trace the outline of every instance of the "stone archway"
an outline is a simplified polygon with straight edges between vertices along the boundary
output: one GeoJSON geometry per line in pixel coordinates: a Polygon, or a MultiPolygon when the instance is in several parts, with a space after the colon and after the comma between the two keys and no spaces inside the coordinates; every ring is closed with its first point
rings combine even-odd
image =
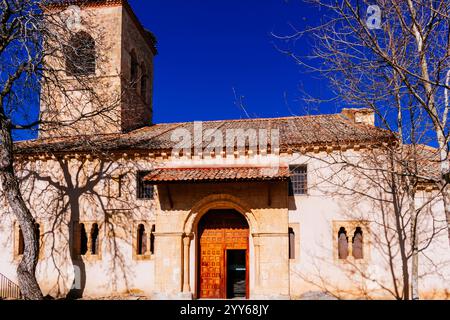
{"type": "MultiPolygon", "coordinates": [[[[193,284],[195,288],[192,288],[197,294],[198,276],[197,272],[198,264],[198,226],[203,216],[212,210],[218,210],[222,209],[229,210],[233,210],[239,213],[247,220],[249,235],[251,235],[258,232],[258,224],[254,213],[246,203],[237,197],[227,194],[209,195],[194,205],[190,211],[184,222],[183,228],[184,234],[183,243],[184,247],[183,252],[183,293],[188,294],[192,294],[190,278],[194,275],[193,284]],[[196,244],[191,253],[191,242],[196,244]]],[[[252,237],[249,236],[249,267],[255,263],[253,258],[254,252],[252,237]]]]}
{"type": "Polygon", "coordinates": [[[249,225],[250,231],[252,233],[258,233],[258,226],[256,218],[248,205],[240,199],[234,196],[226,194],[220,194],[218,195],[212,195],[204,198],[193,206],[185,220],[183,229],[185,234],[189,235],[195,232],[199,222],[203,215],[205,215],[208,211],[216,209],[232,209],[242,214],[246,219],[249,225]]]}

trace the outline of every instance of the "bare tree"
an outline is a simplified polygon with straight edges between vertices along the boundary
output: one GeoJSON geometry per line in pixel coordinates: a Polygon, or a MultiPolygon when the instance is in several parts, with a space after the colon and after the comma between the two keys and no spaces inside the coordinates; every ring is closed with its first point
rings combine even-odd
{"type": "MultiPolygon", "coordinates": [[[[293,27],[293,34],[275,37],[288,44],[280,49],[307,70],[316,72],[329,80],[338,101],[351,105],[368,107],[375,112],[381,126],[397,136],[399,143],[396,147],[390,147],[387,159],[390,167],[383,166],[367,168],[384,171],[381,182],[390,184],[389,194],[397,199],[391,199],[395,215],[402,216],[398,200],[406,200],[410,231],[404,230],[405,225],[397,231],[406,239],[399,238],[400,244],[409,238],[412,264],[411,287],[411,298],[418,299],[418,261],[420,237],[417,233],[417,223],[422,208],[416,208],[415,196],[419,185],[429,182],[441,192],[447,221],[448,236],[450,242],[450,215],[448,181],[448,101],[449,39],[450,21],[448,17],[449,3],[445,1],[410,0],[406,1],[384,0],[375,1],[337,0],[306,0],[306,2],[320,8],[323,16],[319,25],[300,30],[293,27]],[[313,43],[308,57],[296,55],[295,42],[303,37],[313,43]],[[421,145],[435,143],[438,147],[435,151],[424,152],[421,145]],[[433,171],[441,174],[429,176],[430,170],[423,170],[424,163],[428,168],[434,163],[433,171]]],[[[404,294],[407,299],[410,291],[404,288],[404,294]]]]}
{"type": "Polygon", "coordinates": [[[67,22],[66,7],[57,5],[62,1],[24,0],[1,0],[0,5],[0,137],[0,173],[1,189],[22,230],[25,247],[23,257],[17,269],[20,289],[25,299],[42,299],[43,296],[35,277],[35,272],[38,259],[38,240],[34,231],[35,220],[32,213],[23,198],[16,170],[15,153],[13,134],[21,130],[40,130],[39,135],[45,137],[45,131],[59,132],[63,133],[73,129],[83,133],[81,124],[96,120],[98,124],[98,118],[103,117],[105,126],[119,119],[111,116],[111,111],[116,110],[121,98],[121,92],[115,92],[116,98],[103,94],[99,88],[98,79],[84,76],[101,60],[101,37],[102,31],[92,26],[91,38],[82,38],[67,22]],[[36,111],[36,99],[40,96],[40,105],[46,109],[37,117],[32,116],[36,111]],[[70,89],[74,87],[80,92],[84,92],[83,97],[74,97],[70,89]],[[92,49],[92,40],[96,45],[96,50],[92,49]],[[84,59],[88,54],[92,55],[90,59],[84,59]],[[92,84],[96,82],[95,91],[92,84]],[[74,110],[73,105],[80,107],[74,110]]]}
{"type": "MultiPolygon", "coordinates": [[[[295,48],[280,49],[301,65],[324,75],[331,83],[338,97],[349,104],[370,107],[389,121],[390,126],[401,133],[395,122],[411,115],[406,106],[414,106],[421,118],[421,123],[416,123],[420,132],[425,131],[428,138],[432,133],[439,148],[440,159],[441,185],[443,192],[450,237],[450,218],[448,184],[447,179],[449,170],[448,153],[448,123],[449,41],[450,20],[448,15],[450,4],[446,1],[409,0],[405,1],[383,0],[375,1],[380,13],[378,18],[371,10],[374,1],[334,0],[305,0],[321,8],[324,15],[323,24],[303,30],[295,29],[292,35],[276,37],[283,40],[296,40],[303,37],[310,37],[314,43],[310,57],[303,57],[296,55],[295,48]],[[398,104],[402,106],[400,115],[385,117],[396,112],[398,104]]],[[[409,142],[410,135],[404,135],[404,142],[409,142]]]]}

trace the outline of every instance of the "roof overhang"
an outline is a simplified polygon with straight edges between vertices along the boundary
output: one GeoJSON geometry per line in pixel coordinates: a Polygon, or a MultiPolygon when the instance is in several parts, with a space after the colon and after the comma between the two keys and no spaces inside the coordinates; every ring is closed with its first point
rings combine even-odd
{"type": "Polygon", "coordinates": [[[184,182],[223,182],[246,181],[284,181],[289,179],[289,168],[286,166],[237,166],[229,167],[225,166],[219,167],[174,167],[156,168],[143,178],[143,180],[157,184],[184,182]]]}

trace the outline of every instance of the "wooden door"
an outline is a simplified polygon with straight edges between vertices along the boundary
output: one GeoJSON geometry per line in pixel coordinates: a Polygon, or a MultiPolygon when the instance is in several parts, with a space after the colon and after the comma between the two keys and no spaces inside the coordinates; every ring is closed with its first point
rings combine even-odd
{"type": "Polygon", "coordinates": [[[200,262],[199,279],[199,298],[218,299],[223,299],[227,298],[226,259],[226,250],[235,249],[248,250],[248,240],[249,234],[248,225],[244,217],[238,213],[233,211],[215,210],[206,214],[199,223],[199,230],[200,238],[199,243],[200,247],[199,264],[200,262]]]}
{"type": "Polygon", "coordinates": [[[224,239],[222,230],[208,229],[204,231],[200,241],[201,254],[200,297],[203,298],[223,298],[223,288],[225,280],[224,277],[224,270],[225,264],[223,250],[223,239],[224,239]]]}

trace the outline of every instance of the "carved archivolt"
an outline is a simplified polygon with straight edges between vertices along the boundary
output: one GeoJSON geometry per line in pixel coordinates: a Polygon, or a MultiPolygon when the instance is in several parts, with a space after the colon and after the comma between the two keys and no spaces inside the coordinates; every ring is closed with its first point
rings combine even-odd
{"type": "Polygon", "coordinates": [[[195,204],[189,213],[184,223],[184,229],[185,234],[189,234],[193,233],[196,229],[198,223],[203,215],[209,211],[213,209],[233,209],[241,213],[246,219],[249,225],[251,233],[258,233],[258,226],[257,221],[254,214],[250,208],[245,202],[238,198],[234,196],[227,194],[220,194],[218,195],[211,195],[201,200],[195,204]]]}

